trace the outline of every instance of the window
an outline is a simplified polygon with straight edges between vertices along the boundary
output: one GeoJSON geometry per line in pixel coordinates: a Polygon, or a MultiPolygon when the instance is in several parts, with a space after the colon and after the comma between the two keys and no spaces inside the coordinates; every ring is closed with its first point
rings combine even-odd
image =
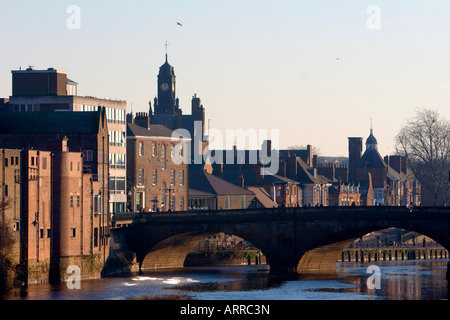
{"type": "Polygon", "coordinates": [[[115,183],[116,179],[115,177],[110,177],[109,184],[109,189],[110,193],[115,193],[116,187],[115,183]]]}
{"type": "Polygon", "coordinates": [[[226,196],[225,201],[225,209],[231,209],[231,198],[230,196],[226,196]]]}
{"type": "Polygon", "coordinates": [[[143,156],[144,154],[144,146],[143,142],[139,142],[139,148],[138,146],[139,152],[139,156],[143,156]]]}
{"type": "Polygon", "coordinates": [[[42,169],[45,169],[43,170],[47,169],[47,157],[43,157],[42,160],[42,169]]]}
{"type": "Polygon", "coordinates": [[[162,187],[162,200],[161,205],[163,205],[165,210],[166,210],[166,184],[167,183],[163,182],[162,187]]]}
{"type": "Polygon", "coordinates": [[[8,185],[4,185],[4,195],[5,197],[8,196],[8,185]]]}
{"type": "Polygon", "coordinates": [[[184,197],[180,197],[179,199],[180,211],[184,211],[184,197]]]}
{"type": "Polygon", "coordinates": [[[153,185],[157,185],[157,169],[153,169],[152,176],[152,183],[153,185]]]}
{"type": "Polygon", "coordinates": [[[73,169],[73,164],[74,163],[70,162],[70,171],[74,170],[73,169]]]}
{"type": "Polygon", "coordinates": [[[101,197],[100,195],[95,195],[94,198],[94,204],[93,209],[95,214],[100,214],[102,212],[101,197]]]}
{"type": "Polygon", "coordinates": [[[76,228],[71,228],[70,231],[70,237],[74,238],[75,236],[76,238],[76,228]]]}
{"type": "Polygon", "coordinates": [[[154,142],[152,144],[152,154],[153,156],[157,156],[157,144],[158,143],[154,142]]]}
{"type": "Polygon", "coordinates": [[[110,168],[115,168],[115,154],[111,153],[109,155],[109,164],[110,168]]]}
{"type": "Polygon", "coordinates": [[[166,145],[162,145],[162,169],[165,170],[166,168],[166,145]]]}
{"type": "Polygon", "coordinates": [[[125,182],[125,177],[116,177],[116,189],[117,193],[124,194],[125,194],[126,189],[125,182]]]}
{"type": "Polygon", "coordinates": [[[76,205],[78,209],[80,206],[80,197],[81,196],[77,195],[77,204],[76,205]]]}
{"type": "Polygon", "coordinates": [[[171,186],[174,186],[175,184],[175,170],[171,170],[170,178],[171,182],[171,186]]]}
{"type": "MultiPolygon", "coordinates": [[[[31,164],[33,167],[34,163],[34,157],[31,157],[31,164]]],[[[6,160],[6,159],[5,158],[5,160],[6,160]]]]}
{"type": "Polygon", "coordinates": [[[124,146],[125,144],[126,139],[125,135],[126,136],[125,132],[119,132],[120,142],[120,146],[124,146]]]}
{"type": "Polygon", "coordinates": [[[49,238],[51,237],[51,229],[47,229],[47,236],[46,234],[47,238],[49,238]]]}
{"type": "Polygon", "coordinates": [[[144,169],[139,169],[138,172],[138,184],[140,185],[144,185],[144,169]]]}
{"type": "Polygon", "coordinates": [[[6,158],[5,157],[4,162],[5,167],[8,167],[8,159],[6,158]]]}
{"type": "Polygon", "coordinates": [[[73,196],[70,196],[70,208],[73,208],[73,196]]]}
{"type": "Polygon", "coordinates": [[[170,148],[171,146],[171,157],[173,158],[175,155],[175,149],[173,144],[171,144],[170,148]]]}
{"type": "Polygon", "coordinates": [[[44,238],[44,229],[40,229],[39,232],[39,238],[42,238],[40,239],[44,238]]]}
{"type": "Polygon", "coordinates": [[[242,209],[246,209],[247,207],[247,200],[246,195],[242,195],[241,198],[241,207],[242,209]]]}
{"type": "Polygon", "coordinates": [[[116,168],[119,169],[125,169],[125,154],[116,154],[116,168]]]}
{"type": "Polygon", "coordinates": [[[93,241],[93,245],[94,247],[98,247],[98,228],[94,228],[93,241]]]}
{"type": "Polygon", "coordinates": [[[83,158],[84,162],[93,162],[93,150],[83,150],[83,158]]]}
{"type": "Polygon", "coordinates": [[[180,170],[179,174],[181,175],[179,177],[180,181],[180,186],[184,186],[184,170],[180,170]]]}
{"type": "Polygon", "coordinates": [[[157,197],[153,197],[152,200],[152,211],[155,212],[157,211],[157,205],[158,201],[157,197]]]}

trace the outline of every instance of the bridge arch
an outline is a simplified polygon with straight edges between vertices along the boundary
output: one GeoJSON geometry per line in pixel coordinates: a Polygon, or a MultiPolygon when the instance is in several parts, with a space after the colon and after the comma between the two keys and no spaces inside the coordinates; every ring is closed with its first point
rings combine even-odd
{"type": "Polygon", "coordinates": [[[349,226],[336,232],[331,233],[326,237],[309,247],[301,256],[297,266],[297,272],[301,274],[312,274],[316,273],[325,274],[331,274],[335,273],[336,264],[341,257],[343,252],[351,243],[367,234],[390,228],[404,229],[410,231],[419,233],[432,239],[442,245],[446,250],[450,251],[450,238],[442,237],[434,230],[430,230],[429,226],[409,221],[401,221],[390,220],[388,221],[378,221],[373,223],[369,223],[362,227],[349,226]]]}
{"type": "Polygon", "coordinates": [[[239,237],[251,243],[264,255],[264,250],[259,247],[241,234],[237,234],[232,232],[223,232],[225,231],[215,232],[200,231],[196,232],[190,232],[173,235],[163,239],[154,245],[147,247],[148,252],[141,252],[138,257],[138,261],[140,264],[140,270],[142,271],[149,270],[175,268],[183,268],[187,257],[200,242],[221,232],[239,237]]]}
{"type": "Polygon", "coordinates": [[[197,244],[203,239],[214,234],[208,233],[191,232],[189,233],[178,234],[167,238],[158,243],[153,247],[149,251],[142,260],[140,268],[142,270],[166,268],[180,268],[184,266],[184,262],[187,256],[195,246],[197,244]]]}

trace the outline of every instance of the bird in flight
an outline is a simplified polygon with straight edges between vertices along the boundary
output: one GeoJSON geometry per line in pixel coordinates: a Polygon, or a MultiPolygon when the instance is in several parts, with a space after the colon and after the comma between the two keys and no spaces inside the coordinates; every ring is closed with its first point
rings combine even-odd
{"type": "Polygon", "coordinates": [[[334,58],[338,61],[342,59],[338,57],[337,57],[334,58]]]}
{"type": "Polygon", "coordinates": [[[177,23],[177,25],[181,26],[183,25],[179,22],[175,22],[177,23]]]}

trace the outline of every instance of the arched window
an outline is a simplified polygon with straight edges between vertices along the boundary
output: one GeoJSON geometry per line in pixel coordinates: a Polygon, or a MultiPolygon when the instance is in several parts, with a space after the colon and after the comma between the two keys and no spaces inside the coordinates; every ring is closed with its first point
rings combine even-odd
{"type": "Polygon", "coordinates": [[[163,182],[162,187],[162,199],[161,206],[162,204],[162,209],[165,211],[167,207],[166,200],[166,184],[167,183],[163,182]]]}

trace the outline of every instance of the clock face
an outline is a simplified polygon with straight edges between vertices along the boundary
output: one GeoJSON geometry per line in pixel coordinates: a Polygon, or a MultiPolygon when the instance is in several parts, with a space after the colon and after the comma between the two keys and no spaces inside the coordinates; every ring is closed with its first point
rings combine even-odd
{"type": "Polygon", "coordinates": [[[161,90],[165,92],[169,90],[169,84],[165,83],[162,83],[161,86],[161,90]]]}

